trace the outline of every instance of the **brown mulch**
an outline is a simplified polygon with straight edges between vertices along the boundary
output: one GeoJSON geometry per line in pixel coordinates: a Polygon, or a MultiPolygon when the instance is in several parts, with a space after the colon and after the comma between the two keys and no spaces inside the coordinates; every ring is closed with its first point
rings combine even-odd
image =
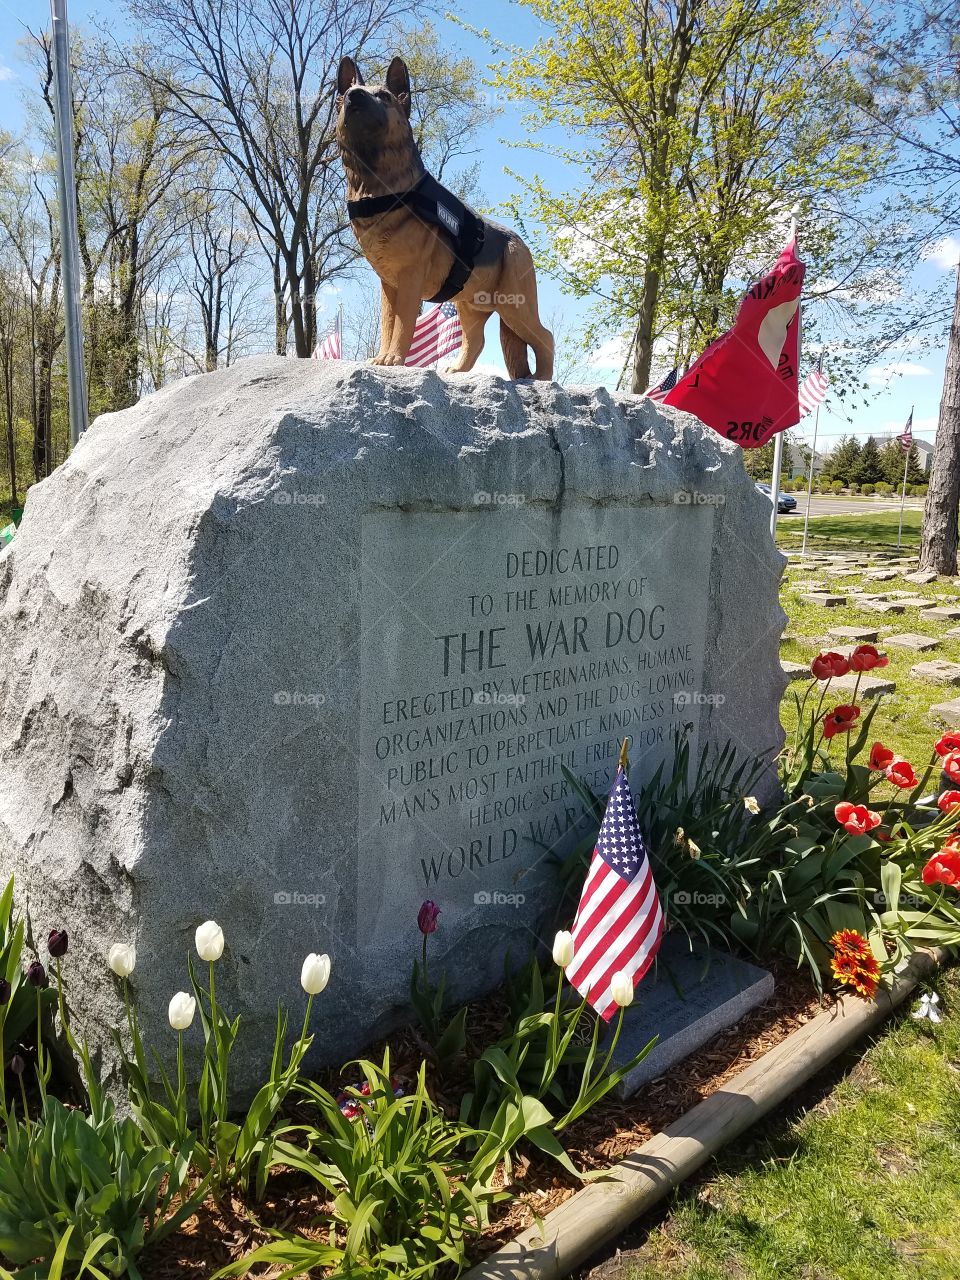
{"type": "MultiPolygon", "coordinates": [[[[585,1170],[606,1168],[634,1150],[715,1091],[820,1011],[823,1007],[805,974],[785,965],[774,967],[776,988],[770,999],[627,1101],[604,1100],[562,1135],[573,1162],[585,1170]]],[[[269,1238],[268,1228],[299,1232],[319,1240],[327,1228],[318,1224],[326,1207],[315,1183],[292,1171],[272,1175],[264,1202],[253,1207],[226,1196],[218,1203],[211,1199],[176,1233],[145,1253],[139,1265],[144,1280],[208,1280],[216,1269],[242,1257],[269,1238]]],[[[574,1194],[582,1185],[545,1157],[516,1158],[511,1188],[516,1197],[495,1211],[492,1222],[471,1251],[477,1259],[490,1253],[574,1194]]],[[[497,995],[470,1008],[467,1033],[473,1050],[493,1042],[500,1033],[507,1013],[502,996],[497,995]]],[[[407,1028],[389,1038],[392,1071],[401,1079],[413,1079],[424,1056],[424,1045],[415,1031],[407,1028]]],[[[447,1080],[442,1090],[434,1073],[427,1072],[433,1096],[453,1114],[465,1081],[447,1080]]],[[[330,1072],[322,1083],[335,1092],[355,1076],[330,1072]]],[[[375,1060],[381,1059],[385,1041],[369,1055],[375,1060]]],[[[289,1118],[296,1120],[299,1108],[293,1107],[289,1118]]]]}

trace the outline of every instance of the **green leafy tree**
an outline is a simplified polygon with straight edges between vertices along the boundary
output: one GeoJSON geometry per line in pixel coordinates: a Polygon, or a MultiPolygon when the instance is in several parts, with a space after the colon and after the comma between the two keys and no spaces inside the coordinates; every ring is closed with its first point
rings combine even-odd
{"type": "Polygon", "coordinates": [[[840,480],[844,486],[856,478],[854,474],[860,459],[861,445],[856,436],[843,435],[825,460],[822,473],[824,478],[840,480]]]}
{"type": "MultiPolygon", "coordinates": [[[[843,209],[876,180],[883,167],[882,149],[864,135],[852,136],[848,98],[852,88],[842,57],[826,54],[833,12],[827,5],[789,0],[659,0],[639,6],[628,0],[521,0],[545,28],[545,34],[526,52],[501,44],[506,59],[497,65],[492,83],[510,97],[531,102],[531,133],[563,131],[572,142],[553,147],[538,139],[532,149],[549,150],[588,175],[586,184],[556,194],[538,177],[518,174],[533,213],[546,232],[538,245],[541,264],[576,294],[603,298],[599,328],[630,332],[629,382],[635,392],[649,385],[652,348],[658,340],[673,347],[676,363],[684,363],[727,324],[743,288],[730,280],[755,274],[781,246],[790,206],[817,192],[817,218],[810,221],[823,276],[850,281],[855,271],[828,271],[839,220],[827,211],[843,209]]],[[[862,256],[864,229],[861,222],[856,252],[862,256]]]]}
{"type": "Polygon", "coordinates": [[[863,444],[858,457],[849,474],[849,480],[862,486],[866,484],[875,484],[885,479],[884,472],[881,463],[879,447],[874,437],[870,436],[863,444]]]}

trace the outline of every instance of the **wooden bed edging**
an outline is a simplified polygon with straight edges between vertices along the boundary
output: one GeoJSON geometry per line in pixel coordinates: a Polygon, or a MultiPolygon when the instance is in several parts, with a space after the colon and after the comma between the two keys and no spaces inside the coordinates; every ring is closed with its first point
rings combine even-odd
{"type": "Polygon", "coordinates": [[[590,1183],[508,1244],[466,1272],[462,1280],[560,1280],[692,1174],[711,1156],[765,1115],[831,1061],[889,1015],[940,962],[943,952],[917,951],[872,1002],[850,994],[796,1030],[726,1084],[613,1167],[604,1180],[590,1183]]]}

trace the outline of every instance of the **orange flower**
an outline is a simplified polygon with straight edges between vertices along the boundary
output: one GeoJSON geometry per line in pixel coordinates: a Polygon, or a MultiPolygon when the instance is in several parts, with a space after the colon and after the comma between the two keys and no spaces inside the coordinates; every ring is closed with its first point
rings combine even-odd
{"type": "Polygon", "coordinates": [[[826,680],[846,674],[850,669],[850,664],[844,656],[834,651],[821,652],[811,663],[811,672],[819,680],[826,680]]]}
{"type": "Polygon", "coordinates": [[[960,791],[956,790],[950,790],[942,793],[938,799],[937,804],[941,811],[945,813],[950,812],[960,806],[960,791]]]}
{"type": "Polygon", "coordinates": [[[866,834],[880,825],[881,819],[879,814],[862,805],[856,805],[848,801],[844,801],[837,804],[835,808],[835,816],[837,820],[850,834],[857,835],[866,834]]]}
{"type": "Polygon", "coordinates": [[[868,941],[865,936],[853,929],[845,929],[837,932],[830,938],[830,944],[837,953],[845,953],[860,958],[873,957],[868,941]]]}
{"type": "Polygon", "coordinates": [[[853,984],[855,990],[859,995],[869,999],[875,996],[879,986],[880,976],[879,967],[876,960],[871,956],[860,961],[858,972],[853,984]]]}
{"type": "Polygon", "coordinates": [[[847,954],[834,955],[831,961],[831,970],[835,979],[841,983],[853,986],[857,979],[859,972],[859,963],[857,957],[847,954]]]}
{"type": "Polygon", "coordinates": [[[869,770],[885,770],[893,761],[895,757],[893,752],[887,748],[880,742],[875,742],[872,746],[868,764],[869,770]]]}
{"type": "Polygon", "coordinates": [[[837,734],[850,730],[861,713],[860,708],[853,705],[841,705],[836,707],[824,716],[824,737],[828,740],[837,734]]]}
{"type": "Polygon", "coordinates": [[[888,665],[889,660],[886,654],[881,654],[873,644],[861,644],[855,648],[851,655],[849,662],[850,669],[857,672],[869,671],[877,667],[883,667],[888,665]]]}
{"type": "Polygon", "coordinates": [[[935,743],[935,750],[938,755],[945,756],[951,753],[960,751],[960,731],[954,730],[950,730],[943,734],[939,740],[935,743]]]}
{"type": "Polygon", "coordinates": [[[905,760],[899,759],[894,759],[885,771],[887,779],[900,788],[905,789],[916,787],[918,782],[915,772],[911,764],[905,760]]]}

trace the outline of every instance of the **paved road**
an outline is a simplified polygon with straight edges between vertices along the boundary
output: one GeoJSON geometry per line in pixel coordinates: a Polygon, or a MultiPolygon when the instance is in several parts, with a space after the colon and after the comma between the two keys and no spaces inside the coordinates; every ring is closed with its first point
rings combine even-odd
{"type": "MultiPolygon", "coordinates": [[[[862,514],[881,511],[899,511],[899,499],[890,498],[866,499],[851,497],[828,498],[814,495],[810,501],[810,517],[825,515],[862,514]]],[[[805,494],[796,493],[792,495],[797,501],[797,507],[795,511],[786,516],[781,515],[780,519],[802,519],[806,508],[807,498],[805,494]]],[[[923,499],[907,497],[905,508],[923,510],[923,499]]]]}

